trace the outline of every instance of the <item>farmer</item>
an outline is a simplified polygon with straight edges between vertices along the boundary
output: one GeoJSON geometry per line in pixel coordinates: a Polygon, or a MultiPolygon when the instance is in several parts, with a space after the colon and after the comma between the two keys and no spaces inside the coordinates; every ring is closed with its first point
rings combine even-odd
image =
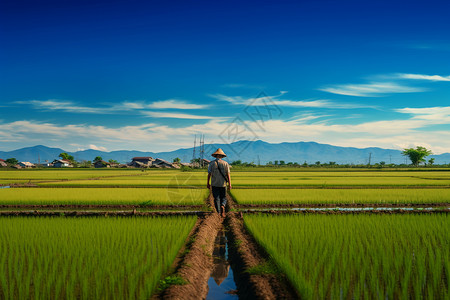
{"type": "Polygon", "coordinates": [[[211,155],[216,158],[209,164],[208,169],[207,188],[212,190],[212,195],[213,193],[215,207],[218,213],[223,217],[225,217],[226,194],[226,190],[227,184],[231,191],[231,184],[230,169],[229,164],[221,158],[226,157],[226,155],[221,148],[217,149],[218,150],[211,155]],[[211,184],[209,183],[211,178],[211,184]]]}

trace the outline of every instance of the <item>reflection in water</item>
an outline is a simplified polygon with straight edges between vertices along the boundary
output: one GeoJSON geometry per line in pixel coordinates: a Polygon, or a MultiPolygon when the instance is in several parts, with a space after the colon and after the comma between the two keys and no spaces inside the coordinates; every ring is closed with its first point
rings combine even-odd
{"type": "Polygon", "coordinates": [[[223,281],[227,278],[230,266],[226,256],[227,255],[227,251],[226,247],[227,239],[225,235],[225,231],[222,227],[219,231],[215,241],[215,244],[213,252],[214,263],[214,267],[213,271],[211,275],[216,283],[220,286],[223,281]]]}
{"type": "Polygon", "coordinates": [[[225,229],[222,227],[219,231],[217,236],[215,240],[215,244],[213,252],[214,266],[210,279],[208,280],[209,292],[206,299],[213,299],[217,300],[226,299],[237,299],[236,290],[236,285],[234,281],[233,271],[230,267],[230,264],[228,260],[228,251],[227,238],[225,233],[225,229]]]}

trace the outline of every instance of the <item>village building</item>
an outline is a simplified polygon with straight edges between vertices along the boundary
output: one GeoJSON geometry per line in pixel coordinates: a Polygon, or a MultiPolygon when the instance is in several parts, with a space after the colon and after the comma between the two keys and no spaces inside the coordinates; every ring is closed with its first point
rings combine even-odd
{"type": "Polygon", "coordinates": [[[73,167],[73,166],[69,160],[57,159],[52,162],[53,167],[57,168],[68,167],[73,167]]]}
{"type": "Polygon", "coordinates": [[[176,164],[171,163],[165,160],[159,158],[145,157],[134,157],[130,163],[129,162],[128,166],[140,168],[151,168],[149,167],[156,168],[180,168],[180,166],[176,164]]]}
{"type": "Polygon", "coordinates": [[[34,168],[35,166],[35,165],[29,162],[19,162],[18,165],[22,168],[34,168]]]}
{"type": "Polygon", "coordinates": [[[109,168],[111,167],[111,163],[101,160],[102,161],[95,161],[94,163],[94,167],[97,168],[109,168]]]}
{"type": "Polygon", "coordinates": [[[178,169],[181,167],[177,164],[171,163],[167,161],[162,159],[157,158],[153,161],[152,166],[152,167],[161,168],[174,168],[178,169]]]}
{"type": "Polygon", "coordinates": [[[131,159],[133,160],[127,165],[129,166],[139,168],[147,168],[151,166],[154,159],[151,157],[135,157],[131,159]]]}
{"type": "Polygon", "coordinates": [[[0,160],[0,167],[7,167],[7,164],[5,160],[1,159],[0,160]]]}

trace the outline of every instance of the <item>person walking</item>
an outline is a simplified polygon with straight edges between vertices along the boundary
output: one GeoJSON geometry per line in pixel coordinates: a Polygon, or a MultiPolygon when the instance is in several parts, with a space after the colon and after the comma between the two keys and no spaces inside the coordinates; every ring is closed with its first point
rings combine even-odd
{"type": "Polygon", "coordinates": [[[216,158],[216,159],[209,163],[208,169],[207,188],[212,190],[212,195],[213,193],[215,207],[218,213],[223,217],[225,217],[225,207],[227,200],[226,196],[227,192],[227,186],[231,191],[232,185],[231,187],[230,165],[225,161],[221,159],[227,156],[220,147],[211,155],[216,158]]]}

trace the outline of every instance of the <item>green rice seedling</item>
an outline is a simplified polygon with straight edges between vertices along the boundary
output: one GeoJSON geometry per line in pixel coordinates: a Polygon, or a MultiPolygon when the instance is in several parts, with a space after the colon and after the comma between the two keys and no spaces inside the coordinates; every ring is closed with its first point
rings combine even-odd
{"type": "Polygon", "coordinates": [[[52,186],[75,187],[92,186],[115,187],[135,187],[137,186],[142,187],[146,186],[153,187],[178,187],[182,186],[186,187],[193,186],[197,187],[206,185],[206,173],[202,173],[180,172],[176,173],[173,171],[161,171],[158,173],[149,172],[145,175],[141,176],[122,176],[107,178],[102,178],[94,180],[87,179],[81,180],[55,181],[41,182],[37,182],[38,185],[43,186],[52,186]]]}
{"type": "Polygon", "coordinates": [[[0,219],[0,299],[149,299],[154,292],[159,281],[168,270],[196,221],[196,217],[112,218],[76,218],[70,219],[62,217],[44,218],[5,217],[0,219]]]}
{"type": "Polygon", "coordinates": [[[332,204],[404,204],[417,203],[421,204],[440,203],[450,203],[450,189],[234,189],[229,191],[236,200],[238,204],[332,204]]]}
{"type": "Polygon", "coordinates": [[[60,188],[38,188],[32,189],[28,188],[0,189],[0,205],[139,205],[143,206],[162,205],[202,205],[209,192],[207,189],[197,189],[181,188],[177,189],[157,188],[138,188],[134,189],[124,188],[72,188],[68,189],[60,188]]]}
{"type": "Polygon", "coordinates": [[[40,169],[8,170],[0,170],[0,180],[10,179],[27,180],[60,180],[64,179],[68,180],[73,179],[84,179],[108,177],[121,176],[131,176],[142,175],[141,171],[137,169],[67,169],[54,169],[50,168],[45,170],[40,169]]]}
{"type": "Polygon", "coordinates": [[[246,226],[296,288],[303,299],[336,298],[343,299],[378,298],[382,299],[417,298],[444,299],[449,295],[448,264],[450,253],[450,219],[447,214],[431,215],[275,215],[248,215],[244,217],[246,226]]]}

